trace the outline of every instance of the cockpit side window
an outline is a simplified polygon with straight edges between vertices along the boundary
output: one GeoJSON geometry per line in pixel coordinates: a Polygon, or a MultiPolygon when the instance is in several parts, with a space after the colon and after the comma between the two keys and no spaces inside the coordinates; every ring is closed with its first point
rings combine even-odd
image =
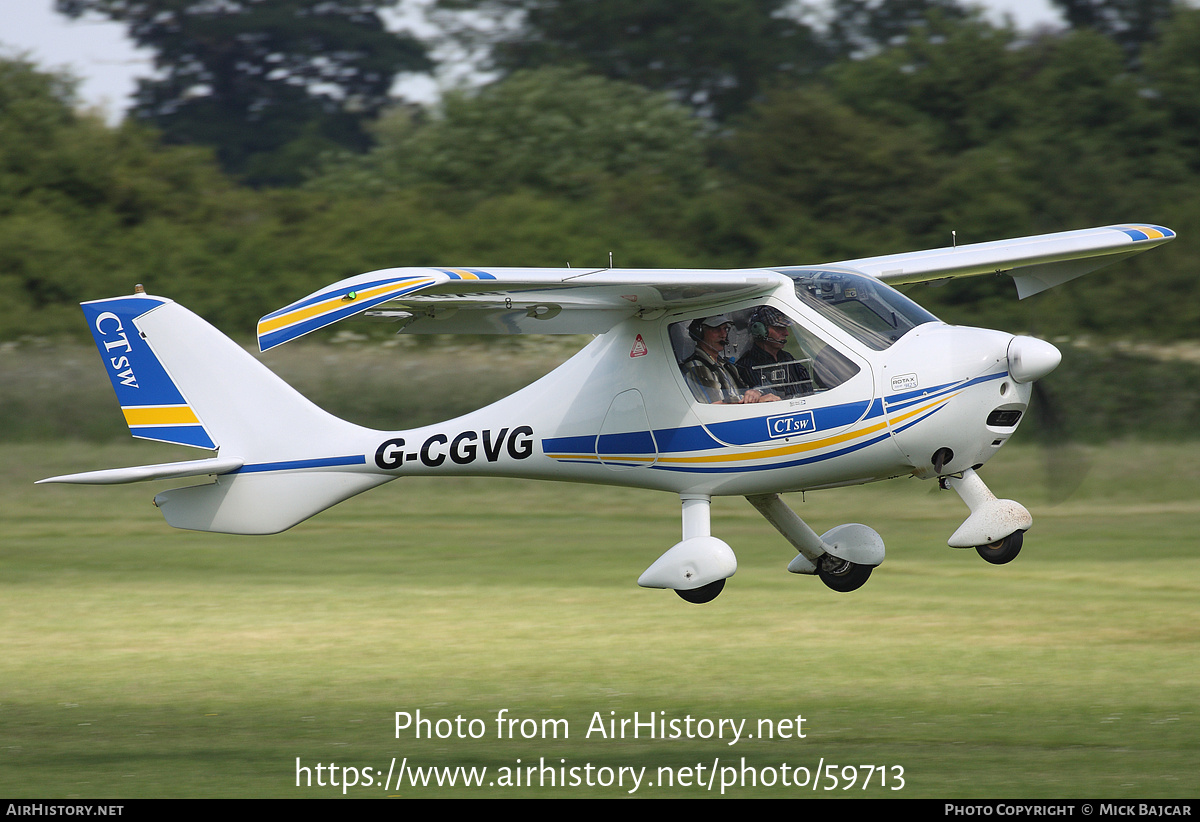
{"type": "Polygon", "coordinates": [[[762,304],[751,308],[675,323],[669,327],[672,344],[685,380],[694,397],[700,402],[718,404],[740,404],[750,402],[770,402],[807,396],[832,389],[858,372],[858,366],[802,326],[792,317],[773,306],[762,304]]]}

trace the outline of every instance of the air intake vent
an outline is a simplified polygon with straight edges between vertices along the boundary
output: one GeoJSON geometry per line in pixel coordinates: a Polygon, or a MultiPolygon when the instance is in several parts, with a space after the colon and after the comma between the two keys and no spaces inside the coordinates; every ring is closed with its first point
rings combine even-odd
{"type": "Polygon", "coordinates": [[[1016,426],[1022,415],[1022,411],[1010,409],[996,409],[990,413],[986,421],[988,426],[997,427],[1011,427],[1016,426]]]}

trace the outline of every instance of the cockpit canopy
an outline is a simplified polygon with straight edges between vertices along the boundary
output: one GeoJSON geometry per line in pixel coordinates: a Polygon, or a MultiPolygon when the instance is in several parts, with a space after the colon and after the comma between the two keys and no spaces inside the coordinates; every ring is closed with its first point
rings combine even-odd
{"type": "Polygon", "coordinates": [[[885,350],[915,326],[938,321],[936,317],[893,288],[870,277],[843,270],[819,268],[782,268],[776,270],[792,279],[799,299],[836,324],[864,344],[877,351],[885,350]]]}

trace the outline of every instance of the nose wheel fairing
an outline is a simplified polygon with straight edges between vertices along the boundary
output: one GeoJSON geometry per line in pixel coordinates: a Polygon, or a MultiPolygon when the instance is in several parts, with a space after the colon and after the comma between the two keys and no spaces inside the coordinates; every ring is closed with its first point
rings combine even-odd
{"type": "MultiPolygon", "coordinates": [[[[997,499],[973,470],[968,469],[959,477],[944,477],[944,485],[954,489],[972,512],[948,540],[949,546],[957,548],[967,548],[996,545],[1017,532],[1022,533],[1032,527],[1032,516],[1026,508],[1013,500],[997,499]]],[[[1016,556],[1014,551],[1009,559],[1016,556]]]]}

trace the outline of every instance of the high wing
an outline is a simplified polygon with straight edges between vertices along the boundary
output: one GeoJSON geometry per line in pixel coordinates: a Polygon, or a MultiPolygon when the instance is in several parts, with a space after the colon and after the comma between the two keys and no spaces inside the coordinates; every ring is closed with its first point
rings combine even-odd
{"type": "Polygon", "coordinates": [[[683,307],[699,307],[771,292],[787,279],[777,272],[762,270],[730,271],[715,270],[491,268],[485,269],[423,268],[397,268],[372,272],[342,280],[262,318],[257,326],[260,349],[264,351],[358,313],[405,322],[404,330],[411,333],[525,333],[558,334],[603,333],[630,316],[683,307]]]}
{"type": "MultiPolygon", "coordinates": [[[[767,294],[789,282],[784,274],[790,267],[775,269],[712,270],[690,269],[438,268],[389,268],[344,279],[263,317],[257,326],[260,349],[264,351],[358,314],[399,321],[407,333],[529,333],[558,334],[603,333],[631,315],[710,306],[767,294]]],[[[1021,299],[1174,239],[1174,231],[1154,225],[1128,224],[850,260],[826,265],[852,269],[893,285],[984,274],[1006,273],[1013,277],[1021,299]]]]}
{"type": "Polygon", "coordinates": [[[1070,231],[839,262],[836,266],[850,268],[894,285],[985,274],[1008,274],[1014,278],[1019,298],[1023,299],[1174,239],[1175,233],[1168,228],[1146,224],[1128,224],[1070,231]]]}

